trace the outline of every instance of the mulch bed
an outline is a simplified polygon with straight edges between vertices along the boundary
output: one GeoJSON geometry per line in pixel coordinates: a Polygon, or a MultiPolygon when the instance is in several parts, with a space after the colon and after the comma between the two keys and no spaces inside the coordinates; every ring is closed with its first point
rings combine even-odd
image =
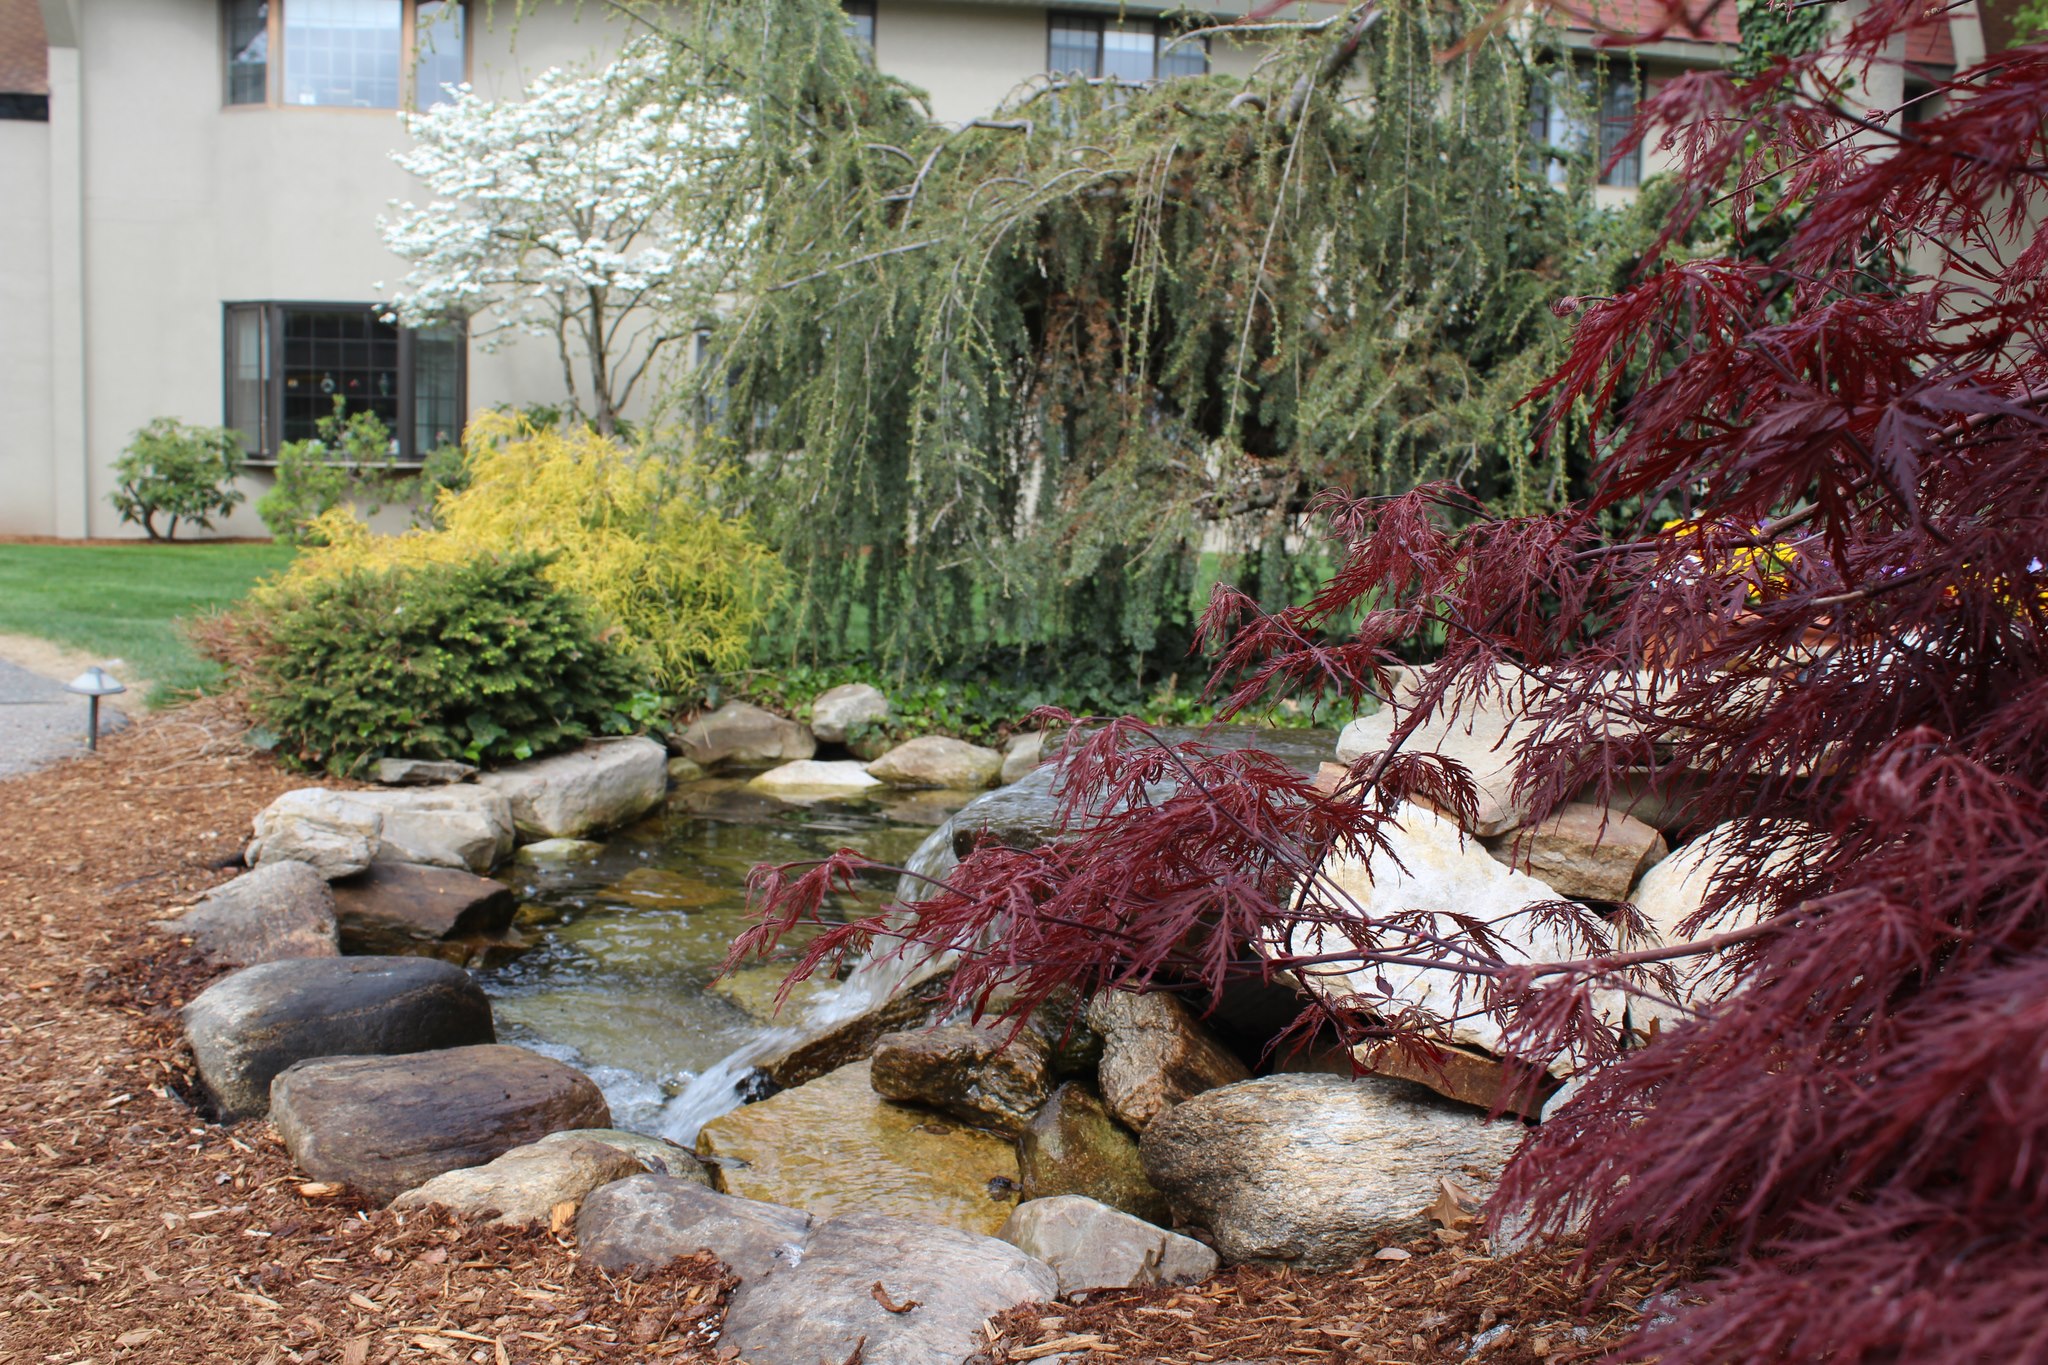
{"type": "MultiPolygon", "coordinates": [[[[282,791],[307,783],[239,742],[246,723],[230,700],[214,699],[143,720],[92,755],[0,784],[0,1058],[0,1359],[63,1365],[203,1361],[380,1365],[396,1360],[461,1360],[483,1365],[550,1362],[719,1360],[716,1326],[732,1281],[710,1257],[689,1258],[646,1280],[617,1279],[578,1264],[566,1231],[463,1225],[437,1210],[398,1217],[297,1175],[267,1123],[219,1127],[195,1110],[174,1014],[214,973],[147,925],[236,873],[252,815],[282,791]]],[[[1071,1360],[1423,1362],[1466,1359],[1477,1336],[1486,1362],[1562,1361],[1595,1355],[1634,1323],[1629,1308],[1667,1277],[1654,1265],[1617,1277],[1588,1317],[1559,1257],[1497,1262],[1472,1254],[1454,1232],[1409,1244],[1410,1260],[1367,1262],[1349,1274],[1310,1276],[1239,1268],[1196,1290],[1128,1291],[1016,1311],[991,1324],[990,1365],[1072,1353],[1071,1360]]]]}

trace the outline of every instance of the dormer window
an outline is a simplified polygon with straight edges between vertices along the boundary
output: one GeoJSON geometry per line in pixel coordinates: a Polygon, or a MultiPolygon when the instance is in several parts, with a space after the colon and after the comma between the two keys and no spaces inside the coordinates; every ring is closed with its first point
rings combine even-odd
{"type": "Polygon", "coordinates": [[[226,104],[370,109],[429,108],[446,101],[467,76],[466,40],[463,7],[454,0],[223,0],[226,104]]]}

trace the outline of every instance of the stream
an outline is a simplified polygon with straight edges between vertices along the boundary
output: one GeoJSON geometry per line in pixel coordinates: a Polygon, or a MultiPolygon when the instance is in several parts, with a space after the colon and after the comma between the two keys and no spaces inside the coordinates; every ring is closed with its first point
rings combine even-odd
{"type": "MultiPolygon", "coordinates": [[[[578,1066],[602,1087],[617,1125],[691,1144],[701,1124],[741,1103],[736,1084],[755,1060],[799,1026],[859,1013],[894,986],[888,973],[863,970],[845,984],[826,983],[801,990],[776,1019],[772,1001],[787,968],[774,963],[750,965],[719,981],[716,972],[734,938],[750,923],[745,884],[753,865],[818,859],[843,846],[929,876],[949,870],[955,813],[975,799],[1006,806],[1008,815],[1050,813],[1049,771],[1042,769],[1032,779],[994,792],[885,792],[877,796],[793,803],[754,793],[742,779],[710,779],[675,787],[663,811],[609,837],[599,854],[587,860],[536,865],[520,862],[501,874],[521,901],[518,925],[534,946],[522,956],[478,974],[496,1012],[500,1037],[578,1066]]],[[[1210,733],[1213,741],[1230,747],[1257,746],[1310,773],[1334,751],[1332,732],[1224,727],[1210,733]]],[[[891,888],[878,882],[866,907],[848,902],[830,908],[846,915],[871,912],[891,888]]],[[[799,932],[784,944],[789,953],[807,937],[799,932]]]]}

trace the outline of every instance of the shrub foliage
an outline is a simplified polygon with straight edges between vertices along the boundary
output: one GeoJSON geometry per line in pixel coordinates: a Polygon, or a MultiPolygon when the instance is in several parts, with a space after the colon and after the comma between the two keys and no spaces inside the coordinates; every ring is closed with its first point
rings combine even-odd
{"type": "Polygon", "coordinates": [[[348,568],[277,596],[256,627],[256,650],[249,664],[251,705],[259,719],[279,736],[283,755],[297,763],[346,775],[381,757],[459,758],[482,764],[530,758],[597,734],[633,728],[621,710],[640,682],[632,663],[600,630],[587,604],[546,581],[544,556],[525,552],[442,563],[348,568]]]}
{"type": "Polygon", "coordinates": [[[701,471],[686,461],[649,456],[585,428],[539,428],[517,417],[492,412],[475,418],[465,433],[467,486],[442,492],[433,510],[438,526],[395,536],[377,536],[346,508],[335,508],[309,522],[308,539],[314,543],[261,599],[301,592],[313,584],[367,567],[458,563],[479,556],[530,551],[544,556],[547,581],[589,600],[618,630],[618,645],[643,663],[660,687],[680,692],[706,670],[738,669],[747,663],[755,631],[783,592],[784,574],[777,559],[753,536],[746,522],[718,511],[701,471]]]}
{"type": "Polygon", "coordinates": [[[240,434],[225,428],[189,425],[167,417],[155,419],[137,432],[114,467],[116,486],[108,497],[124,521],[142,526],[149,539],[173,540],[181,520],[211,530],[214,516],[227,514],[244,500],[244,494],[232,485],[243,468],[244,454],[240,434]]]}
{"type": "MultiPolygon", "coordinates": [[[[1217,988],[1235,971],[1353,972],[1356,993],[1310,999],[1302,1023],[1428,1052],[1449,1024],[1377,985],[1373,966],[1439,965],[1471,983],[1459,1008],[1498,1014],[1516,1056],[1605,1062],[1517,1155],[1496,1208],[1531,1207],[1540,1230],[1583,1226],[1589,1267],[1675,1250],[1721,1258],[1624,1355],[1663,1362],[2032,1360],[2048,1356],[2048,1088],[2048,744],[2047,398],[2048,248],[2048,44],[2001,53],[1941,87],[1944,105],[1912,123],[1856,103],[1904,30],[1944,19],[1915,0],[1873,0],[1826,49],[1781,57],[1751,81],[1698,73],[1667,83],[1644,117],[1672,127],[1686,163],[1672,233],[1731,192],[1741,255],[1651,261],[1625,291],[1561,306],[1578,317],[1571,356],[1531,397],[1549,426],[1577,405],[1618,419],[1587,501],[1550,515],[1499,518],[1443,485],[1385,500],[1330,498],[1342,562],[1315,601],[1277,613],[1220,590],[1207,619],[1239,707],[1279,692],[1385,697],[1400,646],[1433,630],[1446,642],[1382,753],[1364,755],[1334,799],[1261,759],[1160,744],[1126,721],[1069,746],[1070,839],[1029,853],[979,849],[922,905],[827,931],[807,963],[902,935],[910,953],[961,952],[960,999],[1017,981],[1020,1011],[1058,985],[1217,988]],[[1618,800],[1634,769],[1689,780],[1684,822],[1736,850],[1682,944],[1631,949],[1629,928],[1563,904],[1534,912],[1567,935],[1571,960],[1517,963],[1472,922],[1370,915],[1326,886],[1326,859],[1371,851],[1403,799],[1465,809],[1470,777],[1445,759],[1405,750],[1417,728],[1460,696],[1496,687],[1506,670],[1536,731],[1517,747],[1518,781],[1539,819],[1568,799],[1618,800]],[[1591,1014],[1595,987],[1668,994],[1667,966],[1716,951],[1744,989],[1626,1053],[1591,1014]]],[[[768,917],[745,947],[770,941],[855,870],[848,854],[821,867],[760,873],[768,917]]]]}

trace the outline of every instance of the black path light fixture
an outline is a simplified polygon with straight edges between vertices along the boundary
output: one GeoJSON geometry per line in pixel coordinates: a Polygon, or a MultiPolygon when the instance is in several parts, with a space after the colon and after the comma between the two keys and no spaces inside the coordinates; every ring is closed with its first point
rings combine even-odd
{"type": "Polygon", "coordinates": [[[88,748],[96,752],[97,745],[100,699],[105,696],[123,693],[127,690],[125,686],[102,668],[96,665],[87,669],[67,685],[67,690],[87,697],[89,701],[88,748]]]}

